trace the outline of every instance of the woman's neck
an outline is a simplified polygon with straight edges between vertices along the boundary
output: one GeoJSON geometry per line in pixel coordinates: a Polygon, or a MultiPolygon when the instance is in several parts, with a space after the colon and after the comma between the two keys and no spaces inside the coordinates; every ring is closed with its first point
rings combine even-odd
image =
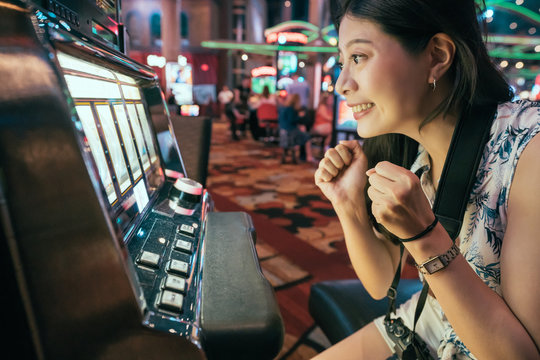
{"type": "Polygon", "coordinates": [[[455,126],[457,122],[457,117],[453,115],[448,115],[444,118],[440,115],[424,126],[418,134],[418,138],[416,139],[424,148],[430,156],[431,164],[431,168],[430,173],[434,186],[437,187],[444,165],[452,138],[455,126]]]}

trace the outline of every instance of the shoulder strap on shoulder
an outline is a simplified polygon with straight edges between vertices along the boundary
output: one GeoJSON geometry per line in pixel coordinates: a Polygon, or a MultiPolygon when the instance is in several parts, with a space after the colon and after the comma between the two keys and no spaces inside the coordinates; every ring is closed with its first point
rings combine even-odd
{"type": "Polygon", "coordinates": [[[462,220],[472,187],[475,181],[477,171],[490,130],[497,104],[484,105],[474,106],[467,115],[461,118],[456,126],[442,173],[435,199],[433,210],[439,220],[454,241],[457,237],[462,224],[462,220]]]}

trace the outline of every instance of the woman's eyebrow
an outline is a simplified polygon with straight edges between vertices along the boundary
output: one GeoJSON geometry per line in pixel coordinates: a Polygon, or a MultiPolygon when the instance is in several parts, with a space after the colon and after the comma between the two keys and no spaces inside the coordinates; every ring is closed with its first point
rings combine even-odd
{"type": "MultiPolygon", "coordinates": [[[[347,48],[357,43],[367,43],[371,44],[372,42],[372,41],[364,39],[356,38],[358,39],[353,39],[346,43],[345,48],[347,48]]],[[[338,53],[341,54],[342,52],[338,45],[338,53]]]]}

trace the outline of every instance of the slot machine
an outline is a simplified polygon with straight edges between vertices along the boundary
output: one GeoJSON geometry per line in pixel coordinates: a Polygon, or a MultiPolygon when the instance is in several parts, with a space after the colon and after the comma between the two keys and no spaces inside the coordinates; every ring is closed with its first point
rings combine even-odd
{"type": "Polygon", "coordinates": [[[246,212],[215,212],[211,195],[201,184],[188,177],[174,133],[184,129],[172,127],[165,101],[155,73],[151,69],[128,58],[122,52],[122,32],[117,1],[0,1],[0,263],[2,276],[3,350],[24,359],[273,359],[283,343],[283,323],[272,287],[262,275],[255,251],[256,232],[246,212]]]}

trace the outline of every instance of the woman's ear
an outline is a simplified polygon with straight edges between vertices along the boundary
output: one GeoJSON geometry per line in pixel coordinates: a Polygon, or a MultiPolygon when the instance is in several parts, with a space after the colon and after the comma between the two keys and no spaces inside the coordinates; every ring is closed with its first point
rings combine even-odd
{"type": "Polygon", "coordinates": [[[430,40],[427,47],[430,58],[430,72],[428,82],[432,83],[436,80],[441,79],[451,66],[454,59],[456,48],[455,44],[451,37],[444,33],[436,33],[430,40]]]}

